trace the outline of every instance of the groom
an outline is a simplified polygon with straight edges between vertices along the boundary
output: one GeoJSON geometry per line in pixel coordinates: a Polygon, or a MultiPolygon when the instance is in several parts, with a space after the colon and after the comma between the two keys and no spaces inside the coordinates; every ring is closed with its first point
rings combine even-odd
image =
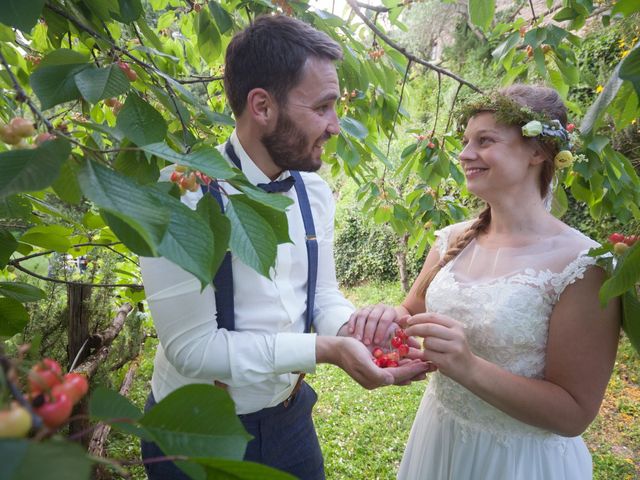
{"type": "MultiPolygon", "coordinates": [[[[214,279],[215,291],[210,285],[201,293],[198,280],[163,258],[141,258],[141,266],[147,297],[160,341],[155,362],[148,408],[179,387],[194,382],[223,384],[236,405],[236,413],[253,439],[249,442],[244,459],[278,468],[304,479],[324,479],[322,456],[311,415],[317,396],[311,387],[303,381],[304,373],[313,373],[318,362],[338,365],[362,386],[369,389],[407,381],[428,371],[425,364],[416,360],[398,368],[382,369],[375,365],[366,345],[348,336],[346,324],[354,309],[338,290],[333,259],[334,202],[329,186],[314,172],[320,168],[324,143],[340,129],[335,107],[340,91],[334,62],[342,59],[341,47],[327,35],[295,19],[284,16],[263,16],[233,38],[226,52],[225,91],[236,118],[236,129],[220,150],[229,162],[241,169],[251,183],[295,201],[287,211],[290,243],[279,245],[276,263],[267,279],[236,258],[229,258],[214,279]]],[[[171,462],[146,464],[148,475],[151,480],[187,478],[171,462]]],[[[203,195],[215,195],[223,210],[227,202],[214,187],[204,191],[188,192],[181,199],[193,209],[203,195]]],[[[143,459],[163,455],[155,444],[142,442],[143,459]]]]}

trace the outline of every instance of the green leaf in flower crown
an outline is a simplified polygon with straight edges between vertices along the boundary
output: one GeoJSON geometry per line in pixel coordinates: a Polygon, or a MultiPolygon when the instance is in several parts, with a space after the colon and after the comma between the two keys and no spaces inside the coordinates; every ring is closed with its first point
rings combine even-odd
{"type": "Polygon", "coordinates": [[[107,67],[96,69],[85,69],[75,75],[75,82],[79,91],[86,100],[92,103],[96,103],[100,100],[117,96],[127,92],[130,87],[130,82],[123,73],[121,68],[114,64],[107,67]]]}
{"type": "Polygon", "coordinates": [[[26,33],[30,32],[35,25],[44,7],[45,0],[3,0],[0,10],[0,22],[12,27],[14,27],[26,33]]]}
{"type": "Polygon", "coordinates": [[[21,282],[0,282],[0,295],[10,298],[22,303],[38,301],[43,299],[47,296],[44,291],[32,285],[21,282]]]}
{"type": "Polygon", "coordinates": [[[36,149],[13,150],[0,153],[0,168],[2,172],[0,179],[0,198],[16,193],[41,190],[52,184],[58,178],[62,166],[69,156],[71,149],[69,142],[63,139],[58,139],[45,142],[36,149]]]}
{"type": "Polygon", "coordinates": [[[21,302],[11,298],[0,298],[0,336],[10,337],[22,331],[28,322],[29,318],[28,312],[21,302]]]}
{"type": "Polygon", "coordinates": [[[268,278],[270,269],[275,263],[277,248],[277,239],[269,224],[251,204],[235,195],[230,195],[226,213],[231,222],[231,250],[241,261],[255,270],[259,273],[268,278]]]}
{"type": "MultiPolygon", "coordinates": [[[[157,254],[158,248],[167,230],[170,218],[169,209],[159,204],[151,192],[149,187],[139,185],[127,177],[96,163],[86,162],[79,172],[78,179],[84,195],[92,201],[100,208],[129,225],[144,241],[153,254],[157,254]]],[[[126,245],[126,239],[121,239],[126,245]]]]}
{"type": "Polygon", "coordinates": [[[151,105],[136,94],[129,94],[118,116],[116,122],[117,129],[125,136],[137,145],[142,146],[163,141],[167,131],[167,125],[162,115],[151,105]]]}

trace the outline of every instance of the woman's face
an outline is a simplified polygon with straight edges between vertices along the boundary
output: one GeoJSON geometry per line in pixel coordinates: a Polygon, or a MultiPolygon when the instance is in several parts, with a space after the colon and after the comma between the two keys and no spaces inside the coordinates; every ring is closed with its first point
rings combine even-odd
{"type": "Polygon", "coordinates": [[[539,180],[541,164],[545,157],[534,146],[532,142],[527,142],[522,135],[520,127],[497,124],[492,112],[482,112],[469,119],[463,138],[464,148],[459,157],[467,182],[468,190],[486,201],[494,200],[497,195],[501,197],[511,194],[520,195],[537,191],[539,197],[539,180]]]}

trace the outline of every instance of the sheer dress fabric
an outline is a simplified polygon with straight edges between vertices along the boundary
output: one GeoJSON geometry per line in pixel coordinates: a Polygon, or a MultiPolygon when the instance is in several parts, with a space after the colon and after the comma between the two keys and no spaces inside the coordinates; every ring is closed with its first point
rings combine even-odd
{"type": "MultiPolygon", "coordinates": [[[[498,248],[483,247],[474,240],[437,274],[430,286],[426,297],[427,311],[442,313],[463,322],[469,346],[474,353],[515,374],[531,378],[543,378],[545,364],[545,353],[550,315],[564,289],[570,284],[582,278],[587,268],[595,264],[595,260],[586,253],[598,244],[574,229],[567,228],[561,234],[538,241],[498,248]]],[[[439,373],[433,373],[430,379],[416,416],[398,474],[399,479],[459,480],[474,479],[509,480],[582,480],[593,478],[591,457],[581,437],[564,437],[518,421],[487,403],[454,381],[439,373]]],[[[451,232],[466,225],[454,225],[437,232],[436,247],[442,257],[446,251],[451,232]]]]}

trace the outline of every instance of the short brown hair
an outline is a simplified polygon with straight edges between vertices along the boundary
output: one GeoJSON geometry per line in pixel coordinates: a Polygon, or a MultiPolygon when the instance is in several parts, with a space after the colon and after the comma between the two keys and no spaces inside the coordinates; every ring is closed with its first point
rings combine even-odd
{"type": "Polygon", "coordinates": [[[274,96],[277,102],[282,105],[286,104],[287,94],[300,80],[303,68],[308,58],[313,57],[334,61],[342,59],[342,50],[338,43],[322,32],[299,20],[282,15],[264,15],[256,19],[253,24],[234,36],[226,51],[224,83],[226,94],[231,108],[237,117],[245,110],[248,92],[256,88],[263,88],[274,96]]]}

